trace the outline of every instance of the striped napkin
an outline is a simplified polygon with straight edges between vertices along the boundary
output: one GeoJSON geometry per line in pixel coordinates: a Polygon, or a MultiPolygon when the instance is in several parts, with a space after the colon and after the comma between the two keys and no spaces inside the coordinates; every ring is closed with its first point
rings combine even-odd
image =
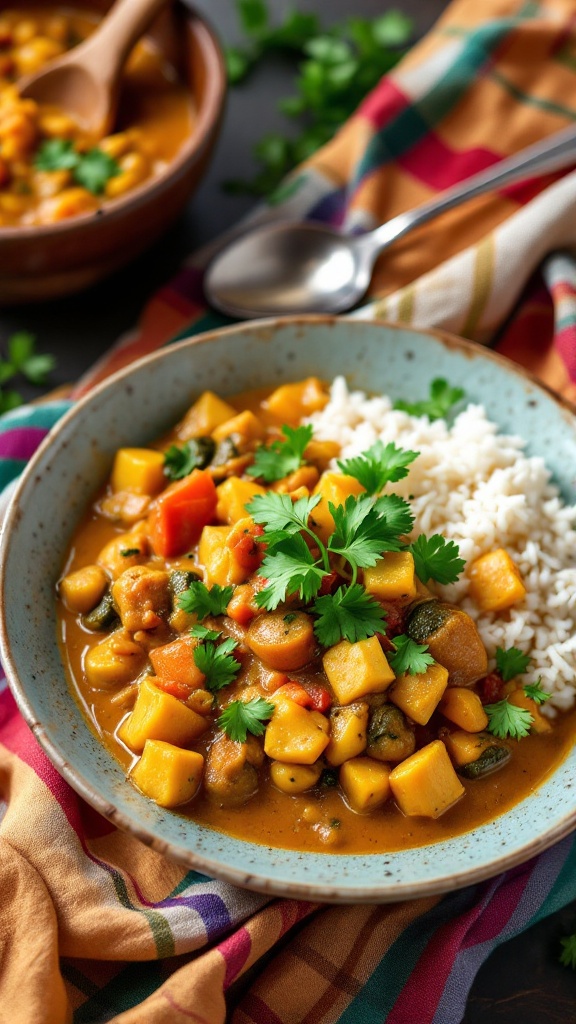
{"type": "MultiPolygon", "coordinates": [[[[576,898],[576,839],[570,837],[530,862],[488,882],[447,895],[388,906],[324,907],[296,900],[267,899],[176,866],[99,817],[67,786],[41,752],[18,713],[8,689],[0,684],[0,879],[0,1024],[175,1024],[179,1022],[255,1024],[459,1024],[469,989],[482,962],[498,945],[576,898]]],[[[572,0],[455,0],[434,29],[376,89],[333,141],[288,179],[282,204],[258,209],[251,221],[303,217],[324,220],[348,230],[365,230],[576,120],[576,25],[572,0]]],[[[568,398],[576,399],[576,171],[527,182],[455,210],[398,243],[378,264],[368,303],[353,315],[450,330],[494,347],[525,365],[568,398]]],[[[138,325],[75,387],[73,398],[116,369],[172,340],[225,322],[204,309],[201,287],[202,269],[212,250],[193,254],[176,278],[150,300],[138,325]]],[[[58,401],[9,413],[0,424],[0,482],[5,500],[13,480],[69,402],[58,401]]]]}

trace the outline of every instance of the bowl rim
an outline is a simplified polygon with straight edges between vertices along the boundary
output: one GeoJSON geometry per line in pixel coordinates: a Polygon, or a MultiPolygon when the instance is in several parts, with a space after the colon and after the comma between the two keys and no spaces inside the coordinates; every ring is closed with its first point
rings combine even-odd
{"type": "Polygon", "coordinates": [[[223,111],[227,87],[227,78],[223,53],[217,34],[211,24],[198,9],[186,0],[176,0],[176,6],[183,12],[190,30],[203,54],[207,68],[205,96],[201,106],[197,109],[191,132],[175,155],[161,172],[117,198],[108,200],[95,211],[63,220],[54,224],[12,226],[0,227],[0,244],[35,239],[50,239],[68,236],[80,227],[84,232],[118,220],[126,214],[147,206],[149,202],[161,194],[177,180],[202,156],[219,121],[223,111]]]}
{"type": "MultiPolygon", "coordinates": [[[[360,903],[385,903],[440,894],[484,881],[521,864],[541,853],[571,833],[576,827],[576,804],[553,826],[537,837],[529,839],[512,852],[493,857],[485,864],[474,867],[464,866],[453,874],[412,882],[396,882],[387,892],[376,891],[373,884],[353,888],[346,885],[331,886],[315,881],[308,883],[267,877],[260,872],[251,873],[156,835],[101,795],[85,776],[81,768],[74,768],[38,719],[12,662],[5,613],[5,601],[0,599],[0,656],[11,691],[19,710],[48,758],[73,789],[112,824],[134,836],[159,853],[185,866],[220,880],[267,895],[338,904],[360,903]]],[[[8,546],[4,539],[20,516],[19,499],[46,453],[61,433],[102,393],[128,379],[134,371],[169,357],[171,352],[212,343],[216,339],[250,329],[272,330],[285,324],[297,326],[341,323],[344,317],[308,314],[241,322],[185,338],[142,357],[112,374],[84,395],[61,417],[43,440],[15,484],[0,532],[0,598],[4,595],[8,546]]],[[[484,357],[551,397],[572,426],[576,415],[576,406],[542,382],[532,373],[501,354],[441,329],[426,329],[375,319],[350,321],[355,325],[409,331],[434,339],[449,349],[453,348],[471,357],[484,357]]],[[[341,856],[331,851],[301,854],[314,857],[341,856]]],[[[236,839],[239,844],[267,847],[246,840],[236,839]]],[[[418,849],[433,851],[437,844],[433,843],[418,849]]],[[[362,858],[363,854],[342,854],[341,857],[362,858]]],[[[84,714],[85,727],[91,731],[84,714]]]]}

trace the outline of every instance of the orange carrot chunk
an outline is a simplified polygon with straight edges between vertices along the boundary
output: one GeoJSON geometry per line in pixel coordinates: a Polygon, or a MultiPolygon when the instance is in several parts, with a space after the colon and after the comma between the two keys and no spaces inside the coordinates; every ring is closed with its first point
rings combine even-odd
{"type": "Polygon", "coordinates": [[[154,551],[162,557],[174,557],[187,551],[197,542],[204,526],[211,522],[215,514],[217,502],[216,488],[209,471],[196,469],[190,475],[167,488],[157,499],[150,517],[150,536],[154,551]]]}

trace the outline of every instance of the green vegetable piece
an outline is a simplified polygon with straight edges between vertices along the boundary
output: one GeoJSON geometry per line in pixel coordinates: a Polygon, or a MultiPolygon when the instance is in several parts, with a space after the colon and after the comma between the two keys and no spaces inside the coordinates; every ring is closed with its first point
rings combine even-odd
{"type": "Polygon", "coordinates": [[[450,609],[434,599],[417,604],[408,617],[405,628],[407,636],[418,644],[426,644],[429,638],[442,627],[451,614],[450,609]]]}
{"type": "Polygon", "coordinates": [[[190,588],[193,583],[200,580],[200,576],[195,572],[191,570],[175,570],[170,573],[168,583],[174,609],[178,607],[178,598],[190,588]]]}
{"type": "Polygon", "coordinates": [[[240,454],[237,445],[232,437],[227,437],[220,442],[216,447],[210,463],[213,467],[217,467],[225,465],[240,454]]]}
{"type": "Polygon", "coordinates": [[[257,737],[265,732],[265,724],[273,715],[276,706],[262,698],[258,697],[246,702],[240,700],[232,701],[224,710],[218,719],[218,725],[232,741],[245,742],[249,732],[257,737]]]}
{"type": "Polygon", "coordinates": [[[103,631],[109,629],[119,621],[118,613],[112,596],[111,589],[108,588],[98,604],[88,613],[82,616],[82,623],[88,629],[94,631],[103,631]]]}
{"type": "Polygon", "coordinates": [[[494,745],[486,748],[477,760],[471,762],[457,767],[458,773],[468,779],[476,779],[484,776],[496,770],[504,765],[510,759],[511,753],[509,749],[503,746],[494,745]]]}

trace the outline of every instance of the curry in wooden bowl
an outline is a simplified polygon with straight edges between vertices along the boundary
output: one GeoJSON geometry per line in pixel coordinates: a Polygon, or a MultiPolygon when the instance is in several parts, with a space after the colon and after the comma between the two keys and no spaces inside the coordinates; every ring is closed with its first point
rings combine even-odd
{"type": "MultiPolygon", "coordinates": [[[[111,817],[187,862],[258,888],[330,899],[389,899],[462,885],[526,857],[572,828],[576,811],[568,786],[574,771],[574,510],[564,500],[538,450],[540,439],[553,430],[561,457],[576,445],[574,422],[542,391],[503,361],[462,343],[387,327],[313,320],[241,326],[148,359],[102,388],[71,414],[94,439],[63,448],[55,464],[88,452],[102,482],[96,494],[88,472],[50,563],[55,616],[51,661],[62,659],[58,689],[87,722],[82,738],[107,758],[99,793],[82,778],[79,789],[111,817]],[[327,339],[347,366],[346,375],[325,380],[327,339]],[[491,396],[495,379],[515,395],[508,413],[491,396]],[[370,393],[362,389],[368,352],[370,393]],[[373,394],[377,366],[381,393],[373,394]]],[[[29,717],[13,629],[5,622],[12,681],[29,717]]],[[[68,753],[74,786],[87,763],[68,753]]],[[[54,478],[35,470],[39,488],[54,487],[54,478]]]]}

